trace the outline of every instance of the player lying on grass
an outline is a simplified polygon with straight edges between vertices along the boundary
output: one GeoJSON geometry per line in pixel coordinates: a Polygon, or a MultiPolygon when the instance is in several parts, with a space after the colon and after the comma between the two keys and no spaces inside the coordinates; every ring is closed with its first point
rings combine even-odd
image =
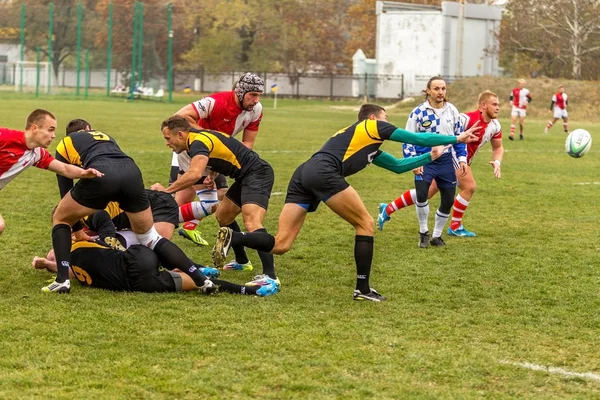
{"type": "Polygon", "coordinates": [[[140,242],[156,252],[161,264],[168,269],[180,268],[192,278],[197,285],[207,290],[216,289],[215,285],[205,276],[198,269],[179,247],[159,234],[154,226],[148,196],[144,188],[142,174],[135,162],[121,150],[113,138],[102,132],[93,130],[87,121],[80,119],[69,121],[66,130],[67,136],[57,145],[56,158],[69,164],[91,167],[96,167],[105,174],[102,178],[81,180],[74,184],[73,180],[58,176],[58,186],[62,197],[53,216],[52,242],[56,257],[58,270],[55,282],[41,289],[45,293],[70,293],[69,273],[70,265],[71,234],[82,229],[80,219],[106,207],[112,201],[116,201],[127,214],[132,228],[140,242]]]}
{"type": "Polygon", "coordinates": [[[458,136],[446,136],[434,134],[417,134],[400,129],[387,122],[387,116],[384,108],[373,104],[364,104],[358,114],[358,121],[334,134],[310,159],[298,167],[292,176],[287,191],[284,207],[279,218],[279,228],[276,236],[263,232],[239,233],[225,227],[220,228],[213,254],[215,265],[222,265],[231,246],[241,245],[274,254],[283,254],[289,251],[305,220],[307,213],[315,211],[322,200],[333,211],[354,227],[356,231],[354,253],[357,280],[353,296],[355,300],[383,301],[387,299],[369,286],[369,279],[373,255],[374,231],[374,222],[357,192],[345,179],[367,167],[370,163],[396,173],[402,173],[427,163],[440,156],[445,148],[435,148],[429,153],[407,159],[400,159],[378,149],[385,140],[414,143],[425,146],[437,146],[477,140],[472,133],[478,128],[474,127],[458,136]]]}
{"type": "MultiPolygon", "coordinates": [[[[467,164],[464,169],[464,175],[461,170],[456,170],[456,177],[460,191],[453,202],[451,220],[447,233],[451,236],[470,237],[477,236],[474,232],[469,231],[463,227],[462,220],[476,189],[476,183],[470,166],[476,154],[485,143],[490,142],[492,150],[492,159],[489,163],[493,168],[493,175],[499,179],[501,175],[501,166],[504,150],[502,142],[502,133],[500,124],[497,118],[500,108],[498,96],[487,89],[478,96],[478,110],[461,115],[462,123],[467,129],[479,122],[480,129],[476,134],[479,140],[467,144],[467,164]]],[[[402,208],[413,205],[417,200],[416,189],[412,189],[405,192],[398,198],[390,203],[381,203],[379,207],[378,224],[379,230],[383,230],[384,224],[389,221],[392,214],[402,208]]],[[[439,192],[435,179],[429,188],[428,195],[428,200],[439,192]]]]}
{"type": "MultiPolygon", "coordinates": [[[[46,150],[54,139],[57,124],[55,116],[49,111],[41,109],[35,109],[27,118],[24,132],[0,127],[0,190],[19,174],[31,166],[51,171],[71,179],[88,178],[95,178],[103,175],[93,168],[85,169],[58,161],[46,150]]],[[[0,214],[0,236],[5,228],[5,221],[0,214]]]]}
{"type": "MultiPolygon", "coordinates": [[[[168,270],[161,269],[161,264],[155,252],[144,246],[137,244],[131,246],[124,251],[110,248],[99,242],[80,241],[72,244],[71,251],[71,268],[69,272],[69,279],[75,279],[84,285],[104,289],[117,291],[162,292],[191,291],[198,290],[206,294],[214,292],[195,284],[192,278],[178,269],[168,270]]],[[[196,264],[197,269],[205,275],[210,277],[219,290],[230,293],[264,296],[269,296],[277,293],[280,289],[274,282],[263,286],[245,286],[236,284],[216,278],[219,274],[218,270],[196,264]]],[[[37,269],[45,269],[50,272],[56,273],[57,269],[54,251],[50,250],[46,258],[34,257],[31,265],[37,269]]],[[[135,241],[135,236],[129,231],[122,231],[125,237],[129,233],[135,241]]]]}

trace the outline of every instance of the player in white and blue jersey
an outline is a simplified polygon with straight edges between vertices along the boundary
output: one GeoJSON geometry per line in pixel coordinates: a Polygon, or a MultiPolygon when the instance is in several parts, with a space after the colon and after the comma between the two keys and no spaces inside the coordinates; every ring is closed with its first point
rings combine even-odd
{"type": "MultiPolygon", "coordinates": [[[[441,237],[445,225],[449,218],[454,199],[457,182],[457,169],[462,174],[466,173],[467,161],[466,144],[458,143],[447,148],[442,156],[431,163],[413,170],[415,175],[416,203],[415,201],[420,233],[419,247],[425,248],[429,246],[444,246],[445,244],[441,237]],[[429,207],[428,198],[429,188],[434,178],[440,191],[441,199],[440,206],[436,212],[434,230],[430,241],[428,226],[429,207]]],[[[456,107],[446,100],[446,83],[442,77],[435,76],[430,78],[427,85],[425,101],[414,109],[410,114],[406,126],[407,131],[433,133],[441,135],[458,136],[464,131],[461,123],[460,114],[456,107]]],[[[431,148],[418,146],[404,143],[403,147],[404,157],[413,157],[429,152],[431,148]]]]}

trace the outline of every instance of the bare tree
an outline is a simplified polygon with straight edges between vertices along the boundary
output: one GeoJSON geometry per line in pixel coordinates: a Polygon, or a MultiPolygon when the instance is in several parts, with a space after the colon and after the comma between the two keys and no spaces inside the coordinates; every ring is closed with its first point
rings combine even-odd
{"type": "Polygon", "coordinates": [[[553,76],[569,76],[576,79],[582,79],[582,68],[585,60],[596,60],[600,53],[600,23],[597,16],[600,11],[600,0],[509,0],[506,5],[506,13],[500,37],[502,52],[501,57],[507,60],[525,57],[539,62],[544,73],[553,76]]]}

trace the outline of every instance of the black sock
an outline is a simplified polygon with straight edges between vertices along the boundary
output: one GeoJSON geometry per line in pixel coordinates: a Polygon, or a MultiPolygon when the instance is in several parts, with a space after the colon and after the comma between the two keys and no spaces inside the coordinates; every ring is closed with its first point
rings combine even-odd
{"type": "MultiPolygon", "coordinates": [[[[262,263],[263,273],[269,276],[270,278],[275,279],[277,278],[275,271],[274,258],[273,254],[263,251],[257,251],[262,263]]],[[[267,233],[267,230],[264,228],[260,228],[253,232],[258,232],[267,233]]]]}
{"type": "Polygon", "coordinates": [[[56,282],[62,283],[69,278],[69,277],[71,242],[71,227],[66,224],[57,224],[52,229],[52,241],[56,259],[57,269],[57,273],[56,282]]]}
{"type": "Polygon", "coordinates": [[[361,291],[361,293],[366,294],[370,292],[369,279],[373,255],[373,248],[374,240],[373,236],[357,235],[356,234],[355,239],[354,255],[356,264],[357,276],[356,289],[361,291]]]}
{"type": "Polygon", "coordinates": [[[239,232],[233,232],[232,239],[232,246],[240,245],[260,251],[269,252],[274,248],[275,244],[275,237],[265,231],[265,232],[254,231],[250,233],[246,232],[243,233],[239,232]]]}
{"type": "Polygon", "coordinates": [[[153,250],[157,255],[162,266],[168,270],[179,269],[189,275],[194,281],[197,286],[202,286],[207,278],[200,271],[195,265],[193,261],[187,257],[183,251],[176,245],[172,242],[162,237],[155,246],[153,250]]]}
{"type": "MultiPolygon", "coordinates": [[[[235,259],[237,263],[241,264],[245,264],[249,262],[246,252],[243,245],[233,245],[233,243],[231,247],[233,250],[235,255],[235,259]]],[[[241,229],[238,223],[234,220],[228,227],[232,229],[232,231],[237,232],[241,232],[241,229]]]]}
{"type": "Polygon", "coordinates": [[[211,280],[218,286],[220,291],[224,291],[228,293],[237,294],[256,295],[257,290],[262,286],[245,286],[218,279],[211,280]]]}

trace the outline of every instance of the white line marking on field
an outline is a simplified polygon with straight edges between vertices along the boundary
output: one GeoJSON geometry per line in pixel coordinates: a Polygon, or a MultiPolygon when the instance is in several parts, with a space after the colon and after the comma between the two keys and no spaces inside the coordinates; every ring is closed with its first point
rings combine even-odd
{"type": "Polygon", "coordinates": [[[572,183],[575,185],[600,185],[600,182],[596,181],[594,182],[582,182],[572,183]]]}
{"type": "Polygon", "coordinates": [[[600,381],[600,374],[593,373],[589,372],[582,373],[574,372],[561,368],[541,365],[529,363],[513,362],[504,360],[499,363],[525,368],[536,371],[542,371],[547,373],[560,375],[568,377],[574,377],[594,380],[596,381],[600,381]]]}

